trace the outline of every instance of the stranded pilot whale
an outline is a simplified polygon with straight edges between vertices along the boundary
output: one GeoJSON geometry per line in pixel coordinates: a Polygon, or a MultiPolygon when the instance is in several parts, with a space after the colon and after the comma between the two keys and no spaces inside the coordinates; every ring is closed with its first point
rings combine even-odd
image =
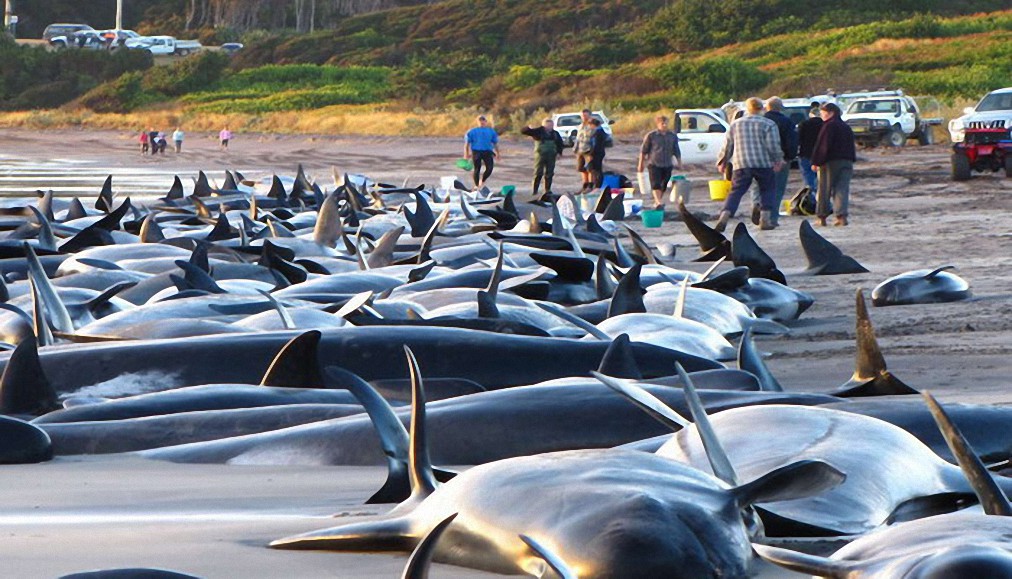
{"type": "Polygon", "coordinates": [[[932,270],[916,270],[897,275],[887,279],[874,288],[872,292],[872,305],[878,307],[885,306],[950,302],[969,299],[971,295],[968,283],[960,277],[947,271],[955,266],[948,265],[932,270]]]}
{"type": "Polygon", "coordinates": [[[471,469],[438,487],[428,454],[423,385],[418,366],[408,350],[413,392],[409,467],[413,495],[384,517],[276,540],[270,546],[283,549],[319,549],[354,552],[369,551],[411,551],[439,525],[455,514],[434,547],[432,560],[512,575],[535,570],[530,566],[545,559],[519,535],[528,536],[535,544],[550,545],[553,556],[585,577],[619,577],[636,568],[639,577],[747,577],[753,559],[740,509],[754,502],[785,496],[808,496],[840,483],[841,474],[823,463],[808,461],[791,464],[746,484],[732,487],[700,471],[644,453],[612,449],[560,452],[504,460],[471,469]]]}

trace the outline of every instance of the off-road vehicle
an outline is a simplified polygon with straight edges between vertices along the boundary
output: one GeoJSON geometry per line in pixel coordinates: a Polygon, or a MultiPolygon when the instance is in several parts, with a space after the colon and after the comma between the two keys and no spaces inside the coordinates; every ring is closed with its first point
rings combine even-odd
{"type": "Polygon", "coordinates": [[[958,142],[953,145],[953,153],[951,158],[952,180],[961,181],[969,179],[973,171],[982,172],[988,171],[995,172],[1004,169],[1006,176],[1012,178],[1012,136],[1008,127],[996,126],[998,122],[972,121],[963,129],[964,137],[963,142],[958,142]]]}

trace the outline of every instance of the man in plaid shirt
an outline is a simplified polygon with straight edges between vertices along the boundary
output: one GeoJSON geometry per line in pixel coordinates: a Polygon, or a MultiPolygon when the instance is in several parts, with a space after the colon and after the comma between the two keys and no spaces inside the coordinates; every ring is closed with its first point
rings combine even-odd
{"type": "Polygon", "coordinates": [[[732,123],[718,157],[717,169],[723,172],[728,160],[732,166],[732,188],[714,228],[718,231],[724,231],[728,221],[736,212],[742,198],[754,179],[759,186],[761,203],[760,230],[770,230],[776,227],[770,213],[779,209],[775,205],[775,172],[781,169],[784,163],[777,124],[762,115],[763,104],[760,99],[753,97],[746,101],[746,114],[732,123]]]}

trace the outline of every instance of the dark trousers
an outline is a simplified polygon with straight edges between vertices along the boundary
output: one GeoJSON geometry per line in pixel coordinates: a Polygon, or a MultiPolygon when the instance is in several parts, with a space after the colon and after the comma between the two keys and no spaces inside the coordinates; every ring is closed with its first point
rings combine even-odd
{"type": "Polygon", "coordinates": [[[595,188],[599,188],[602,186],[603,176],[603,164],[604,154],[592,154],[590,162],[586,165],[592,177],[592,183],[595,188]]]}
{"type": "Polygon", "coordinates": [[[472,150],[472,159],[474,167],[473,172],[473,179],[475,187],[478,187],[480,183],[485,183],[492,173],[494,166],[494,156],[493,151],[487,150],[478,151],[472,150]],[[484,171],[482,174],[482,168],[484,164],[484,171]]]}
{"type": "Polygon", "coordinates": [[[732,216],[736,213],[742,198],[746,193],[753,180],[759,185],[761,210],[773,210],[775,205],[775,175],[772,168],[740,168],[735,167],[732,173],[732,182],[731,191],[724,205],[723,210],[729,212],[732,216]]]}
{"type": "Polygon", "coordinates": [[[837,217],[844,218],[848,216],[849,204],[850,184],[853,172],[853,161],[845,160],[831,160],[824,163],[818,170],[819,184],[817,196],[817,206],[816,213],[818,217],[824,218],[834,211],[837,217]]]}
{"type": "Polygon", "coordinates": [[[533,195],[537,195],[542,178],[544,177],[545,193],[551,193],[557,156],[553,155],[536,153],[535,156],[534,175],[532,191],[533,195]]]}

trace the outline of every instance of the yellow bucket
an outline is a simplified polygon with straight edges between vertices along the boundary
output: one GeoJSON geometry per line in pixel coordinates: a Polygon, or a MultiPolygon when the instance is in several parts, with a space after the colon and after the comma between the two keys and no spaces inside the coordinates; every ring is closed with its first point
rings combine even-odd
{"type": "Polygon", "coordinates": [[[731,181],[727,180],[711,180],[707,183],[709,184],[710,199],[716,201],[721,201],[726,199],[731,189],[731,181]]]}

